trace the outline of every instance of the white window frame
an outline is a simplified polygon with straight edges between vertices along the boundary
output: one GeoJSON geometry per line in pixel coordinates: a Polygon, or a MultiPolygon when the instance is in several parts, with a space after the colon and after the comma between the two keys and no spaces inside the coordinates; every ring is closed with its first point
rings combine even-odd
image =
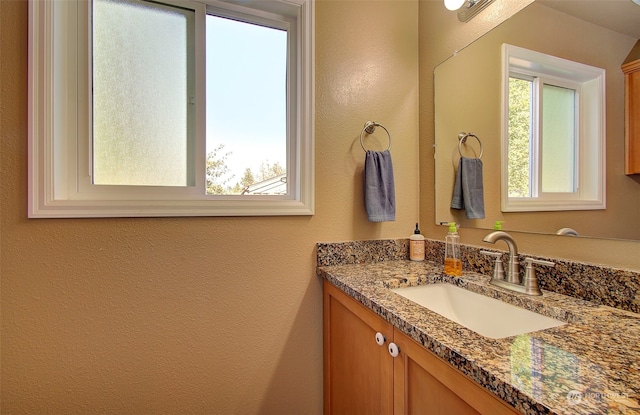
{"type": "Polygon", "coordinates": [[[205,134],[205,82],[204,43],[195,47],[203,52],[196,54],[196,153],[197,157],[195,186],[173,187],[139,186],[94,186],[90,179],[90,112],[89,76],[90,12],[87,1],[29,1],[29,38],[28,191],[28,218],[100,217],[240,216],[313,215],[314,211],[314,79],[313,57],[314,51],[314,5],[312,0],[276,0],[267,2],[258,0],[205,0],[198,2],[183,0],[162,1],[195,9],[196,18],[196,42],[204,42],[204,20],[207,13],[270,26],[276,23],[289,31],[288,44],[289,68],[287,135],[287,195],[207,195],[204,182],[205,134]]]}
{"type": "MultiPolygon", "coordinates": [[[[502,85],[501,160],[501,207],[503,212],[579,210],[594,210],[606,208],[605,92],[605,69],[595,67],[507,44],[502,44],[502,85]],[[576,166],[577,191],[569,193],[542,193],[537,189],[539,172],[536,167],[531,171],[537,175],[531,180],[533,187],[533,197],[508,197],[508,151],[509,77],[513,74],[517,74],[523,79],[538,79],[533,85],[534,89],[541,89],[543,82],[559,86],[563,85],[576,89],[578,97],[576,128],[577,133],[576,166]]],[[[540,115],[534,108],[532,134],[539,134],[540,115]]]]}

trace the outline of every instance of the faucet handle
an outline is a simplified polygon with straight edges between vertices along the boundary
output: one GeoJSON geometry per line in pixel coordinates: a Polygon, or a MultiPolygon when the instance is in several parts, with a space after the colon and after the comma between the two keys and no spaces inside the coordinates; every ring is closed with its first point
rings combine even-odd
{"type": "Polygon", "coordinates": [[[533,263],[547,266],[554,267],[556,263],[549,261],[531,258],[526,257],[525,260],[524,260],[527,265],[527,267],[531,264],[533,263]]]}
{"type": "Polygon", "coordinates": [[[531,258],[525,258],[526,267],[524,281],[525,293],[532,295],[543,295],[539,288],[535,269],[532,264],[546,265],[545,266],[555,267],[555,263],[553,262],[531,258]]]}
{"type": "Polygon", "coordinates": [[[483,250],[481,250],[480,253],[486,255],[491,256],[495,258],[493,273],[492,280],[505,280],[505,273],[503,265],[502,257],[502,253],[483,250]]]}

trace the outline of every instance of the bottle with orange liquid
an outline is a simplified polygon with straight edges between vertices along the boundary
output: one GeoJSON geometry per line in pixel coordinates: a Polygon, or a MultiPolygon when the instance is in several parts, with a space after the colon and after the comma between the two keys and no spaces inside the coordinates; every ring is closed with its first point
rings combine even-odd
{"type": "Polygon", "coordinates": [[[456,222],[450,222],[448,233],[445,238],[444,273],[449,275],[456,276],[462,275],[462,262],[460,252],[459,236],[457,231],[456,222]]]}

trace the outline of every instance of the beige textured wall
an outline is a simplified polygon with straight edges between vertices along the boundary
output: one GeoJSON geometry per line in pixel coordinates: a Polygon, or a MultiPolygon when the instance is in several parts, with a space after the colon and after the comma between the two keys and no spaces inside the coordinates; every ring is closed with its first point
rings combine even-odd
{"type": "MultiPolygon", "coordinates": [[[[419,37],[420,77],[420,151],[421,167],[420,202],[422,227],[426,236],[443,240],[447,228],[435,225],[433,144],[434,138],[433,71],[437,65],[481,35],[486,32],[523,7],[533,0],[497,0],[488,8],[468,23],[461,23],[456,20],[454,13],[449,13],[436,2],[426,0],[420,2],[419,37]]],[[[521,252],[537,255],[549,256],[636,270],[640,270],[640,242],[581,238],[571,238],[514,232],[521,252]]],[[[489,246],[481,242],[487,230],[461,228],[460,233],[462,242],[479,246],[489,246]]],[[[459,90],[451,93],[463,95],[459,90]]],[[[496,246],[503,250],[507,246],[496,246]]]]}
{"type": "MultiPolygon", "coordinates": [[[[27,1],[0,1],[1,64],[0,181],[0,267],[2,327],[1,414],[102,414],[320,413],[322,407],[321,284],[314,274],[314,243],[321,241],[406,237],[419,214],[425,235],[441,240],[446,230],[433,225],[433,68],[453,52],[530,0],[496,0],[488,10],[468,24],[460,24],[434,0],[408,1],[351,1],[319,0],[316,5],[316,216],[310,217],[38,220],[26,220],[26,135],[27,1]],[[366,222],[362,200],[362,164],[364,157],[358,138],[365,120],[381,121],[392,133],[398,207],[397,222],[376,224],[366,222]],[[420,151],[418,155],[418,120],[420,124],[420,151]]],[[[638,268],[638,243],[584,240],[558,243],[558,239],[517,234],[522,251],[638,268]]],[[[485,231],[461,230],[463,242],[478,244],[485,231]]],[[[385,147],[386,137],[377,135],[367,142],[385,147]]]]}
{"type": "MultiPolygon", "coordinates": [[[[0,211],[2,339],[1,414],[200,414],[223,413],[305,414],[322,413],[322,354],[321,283],[314,274],[314,244],[319,241],[406,237],[418,218],[418,78],[417,39],[418,5],[416,1],[318,1],[316,7],[316,215],[312,217],[28,220],[26,216],[27,1],[0,1],[1,61],[1,200],[0,211]],[[371,119],[383,123],[395,137],[392,152],[396,177],[397,221],[377,224],[367,222],[362,201],[362,165],[365,156],[358,139],[364,122],[371,119]]],[[[377,135],[368,142],[385,146],[387,137],[377,135]]]]}

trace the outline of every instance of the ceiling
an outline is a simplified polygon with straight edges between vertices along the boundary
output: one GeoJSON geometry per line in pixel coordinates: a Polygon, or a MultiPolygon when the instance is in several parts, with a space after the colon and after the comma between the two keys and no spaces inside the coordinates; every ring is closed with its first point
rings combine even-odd
{"type": "Polygon", "coordinates": [[[634,38],[640,39],[640,6],[636,5],[630,0],[536,0],[541,4],[571,15],[594,24],[625,34],[634,38]]]}

